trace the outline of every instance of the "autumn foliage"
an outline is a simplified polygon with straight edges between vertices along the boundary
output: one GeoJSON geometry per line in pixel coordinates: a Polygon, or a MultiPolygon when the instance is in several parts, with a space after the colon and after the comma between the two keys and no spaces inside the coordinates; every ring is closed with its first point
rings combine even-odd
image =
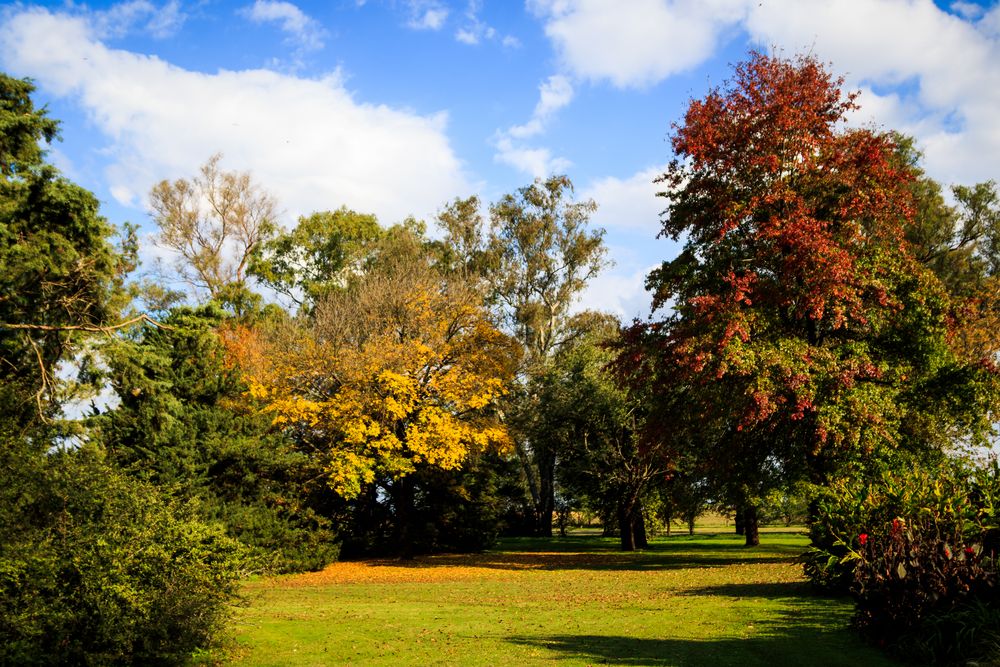
{"type": "Polygon", "coordinates": [[[286,430],[322,458],[330,486],[341,496],[351,499],[378,476],[402,478],[424,465],[451,471],[460,467],[470,453],[509,446],[508,433],[491,408],[505,390],[513,369],[511,342],[491,325],[479,298],[463,287],[449,283],[427,268],[414,264],[363,277],[355,286],[319,302],[311,327],[292,324],[259,331],[235,330],[229,337],[231,354],[244,366],[250,393],[274,419],[274,424],[286,430]]]}
{"type": "Polygon", "coordinates": [[[733,454],[753,448],[756,461],[780,461],[787,474],[796,468],[821,477],[848,458],[929,435],[910,430],[912,412],[930,391],[949,392],[959,360],[949,345],[953,310],[945,289],[931,271],[917,261],[903,234],[914,214],[912,167],[898,159],[894,134],[845,127],[847,114],[856,108],[855,98],[812,57],[789,60],[755,54],[735,68],[733,81],[692,104],[671,139],[677,158],[660,178],[667,201],[662,234],[686,241],[682,254],[651,273],[647,285],[654,290],[654,309],[673,304],[675,312],[659,322],[636,324],[627,334],[617,367],[635,382],[690,383],[704,388],[695,407],[708,419],[721,420],[721,439],[733,454]]]}

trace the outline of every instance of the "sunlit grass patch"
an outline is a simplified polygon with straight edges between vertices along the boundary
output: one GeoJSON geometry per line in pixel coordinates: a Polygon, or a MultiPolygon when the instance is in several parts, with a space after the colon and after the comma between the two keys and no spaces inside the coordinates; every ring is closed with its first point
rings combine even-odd
{"type": "Polygon", "coordinates": [[[232,662],[250,665],[396,665],[611,664],[634,665],[791,665],[894,664],[858,642],[847,628],[851,608],[848,600],[815,597],[810,593],[795,559],[807,542],[800,533],[771,534],[759,549],[745,549],[735,535],[680,536],[655,540],[648,551],[619,553],[613,540],[593,536],[504,541],[499,549],[484,554],[431,556],[408,561],[371,561],[334,564],[322,572],[276,578],[247,584],[251,605],[240,610],[234,629],[237,646],[232,662]]]}

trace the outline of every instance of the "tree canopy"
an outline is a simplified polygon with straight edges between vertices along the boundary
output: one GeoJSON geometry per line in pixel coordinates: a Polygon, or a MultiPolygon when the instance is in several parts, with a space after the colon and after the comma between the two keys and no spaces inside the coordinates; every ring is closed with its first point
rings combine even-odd
{"type": "Polygon", "coordinates": [[[929,446],[927,422],[962,424],[969,434],[985,432],[990,420],[976,418],[986,406],[961,403],[971,384],[993,382],[992,371],[961,358],[953,347],[955,304],[937,276],[919,261],[905,237],[916,211],[912,185],[917,175],[911,165],[897,158],[899,147],[896,135],[846,127],[846,115],[856,107],[855,98],[812,57],[786,60],[756,53],[735,67],[733,80],[691,104],[671,139],[676,158],[660,178],[668,204],[663,220],[663,234],[686,241],[682,253],[651,273],[646,284],[654,293],[653,309],[674,308],[658,321],[633,325],[618,359],[619,368],[638,382],[690,385],[693,410],[718,426],[720,448],[745,476],[775,465],[783,476],[805,475],[816,481],[883,448],[929,446]]]}

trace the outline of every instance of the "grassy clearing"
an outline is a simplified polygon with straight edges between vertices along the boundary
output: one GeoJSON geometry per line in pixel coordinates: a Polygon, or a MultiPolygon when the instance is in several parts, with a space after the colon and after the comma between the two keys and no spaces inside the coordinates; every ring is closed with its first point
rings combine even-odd
{"type": "Polygon", "coordinates": [[[768,533],[761,548],[745,550],[737,536],[704,534],[657,539],[649,550],[625,555],[615,550],[615,541],[587,535],[547,540],[506,540],[497,551],[471,556],[434,556],[409,562],[381,561],[336,564],[322,572],[258,581],[246,585],[251,603],[237,614],[231,663],[249,665],[506,665],[558,664],[804,666],[858,664],[871,666],[895,664],[857,641],[847,628],[851,602],[811,596],[795,558],[807,545],[804,535],[791,533],[768,533]]]}

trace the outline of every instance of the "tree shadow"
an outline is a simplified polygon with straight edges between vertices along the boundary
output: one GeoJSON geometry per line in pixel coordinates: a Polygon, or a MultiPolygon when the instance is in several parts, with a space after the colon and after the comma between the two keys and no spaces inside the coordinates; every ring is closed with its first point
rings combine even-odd
{"type": "Polygon", "coordinates": [[[842,667],[847,664],[880,665],[892,665],[897,663],[873,660],[870,651],[861,647],[844,650],[839,641],[829,641],[825,633],[810,632],[796,635],[721,639],[652,639],[617,636],[585,635],[581,636],[561,635],[533,638],[510,638],[511,643],[560,653],[559,660],[573,659],[592,664],[604,664],[638,666],[717,666],[730,665],[744,667],[759,665],[763,667],[842,667]],[[859,653],[855,660],[848,653],[859,653]]]}
{"type": "Polygon", "coordinates": [[[831,615],[828,599],[804,594],[797,584],[713,586],[686,594],[717,595],[737,595],[778,598],[789,598],[786,609],[748,627],[746,636],[713,638],[656,638],[613,635],[568,635],[518,636],[506,638],[510,643],[552,652],[555,659],[580,661],[589,664],[607,664],[637,666],[672,665],[727,665],[773,667],[840,667],[844,665],[888,666],[900,664],[864,645],[847,627],[847,616],[843,613],[842,626],[831,629],[831,615]]]}
{"type": "Polygon", "coordinates": [[[792,563],[798,559],[802,551],[802,546],[774,543],[747,548],[727,535],[700,534],[693,537],[683,536],[654,540],[647,548],[632,552],[621,551],[616,540],[589,535],[558,538],[507,538],[501,541],[499,549],[475,554],[446,554],[423,556],[408,560],[385,559],[365,561],[371,566],[386,566],[408,568],[470,567],[503,570],[594,570],[617,571],[660,571],[695,568],[712,568],[743,564],[792,563]]]}
{"type": "MultiPolygon", "coordinates": [[[[796,581],[794,582],[753,583],[735,583],[680,590],[677,594],[685,596],[712,596],[733,598],[737,599],[748,598],[784,599],[810,597],[815,595],[808,581],[796,581]]],[[[817,600],[829,600],[829,596],[814,596],[817,600]]]]}
{"type": "Polygon", "coordinates": [[[557,570],[643,571],[661,571],[698,568],[714,568],[742,564],[791,563],[797,561],[797,554],[768,556],[745,556],[707,553],[701,554],[684,553],[640,552],[579,553],[575,552],[500,552],[469,555],[443,555],[420,557],[409,560],[381,560],[367,561],[370,566],[386,566],[408,568],[432,568],[469,567],[515,571],[520,570],[552,571],[557,570]]]}

